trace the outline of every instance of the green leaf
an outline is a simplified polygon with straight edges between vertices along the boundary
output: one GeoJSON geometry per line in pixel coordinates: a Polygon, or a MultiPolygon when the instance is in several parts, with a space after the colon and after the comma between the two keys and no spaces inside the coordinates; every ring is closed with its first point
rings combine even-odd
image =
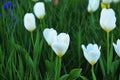
{"type": "Polygon", "coordinates": [[[80,76],[81,79],[84,80],[89,80],[84,76],[80,76]]]}
{"type": "Polygon", "coordinates": [[[69,75],[70,74],[66,74],[62,76],[57,80],[67,80],[67,79],[69,75]]]}
{"type": "Polygon", "coordinates": [[[82,70],[81,68],[75,68],[77,69],[73,69],[69,74],[68,80],[73,80],[79,78],[82,70]]]}
{"type": "Polygon", "coordinates": [[[45,60],[45,64],[47,72],[47,75],[49,78],[53,78],[55,74],[54,70],[55,68],[54,62],[51,62],[47,60],[45,60]]]}

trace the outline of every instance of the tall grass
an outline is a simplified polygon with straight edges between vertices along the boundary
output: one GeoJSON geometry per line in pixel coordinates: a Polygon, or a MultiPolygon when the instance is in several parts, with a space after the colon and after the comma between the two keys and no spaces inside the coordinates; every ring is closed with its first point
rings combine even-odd
{"type": "MultiPolygon", "coordinates": [[[[42,33],[45,28],[52,28],[57,29],[58,33],[63,32],[67,32],[70,36],[70,45],[68,50],[64,56],[62,58],[61,68],[61,72],[60,76],[64,75],[68,77],[68,74],[72,75],[79,76],[77,80],[90,80],[92,79],[91,70],[91,65],[87,62],[83,56],[83,53],[81,49],[81,44],[96,43],[101,46],[101,56],[99,60],[95,65],[94,67],[97,80],[120,80],[120,70],[119,68],[120,64],[120,59],[116,54],[113,49],[112,42],[116,42],[117,39],[120,38],[120,13],[120,3],[116,4],[111,3],[111,6],[115,11],[117,19],[117,27],[109,34],[110,36],[110,62],[109,67],[108,65],[110,73],[106,73],[107,67],[106,62],[107,56],[106,51],[107,53],[106,38],[106,34],[102,29],[99,24],[99,21],[101,9],[100,6],[97,11],[92,14],[88,13],[87,10],[88,1],[86,0],[60,0],[60,2],[56,7],[52,2],[48,3],[45,3],[46,10],[46,14],[43,20],[41,20],[41,21],[36,18],[37,29],[33,32],[33,39],[34,45],[32,44],[31,35],[24,27],[23,20],[25,13],[29,12],[33,12],[33,6],[36,3],[30,0],[21,0],[19,4],[17,0],[12,0],[12,2],[17,5],[16,6],[12,11],[12,15],[10,15],[11,10],[10,9],[6,11],[4,9],[2,1],[0,1],[0,10],[1,10],[0,14],[2,15],[0,18],[0,80],[54,80],[55,70],[55,62],[56,56],[50,46],[46,43],[42,33]],[[77,73],[81,75],[77,75],[75,71],[77,71],[76,68],[81,70],[77,73]]],[[[76,78],[69,76],[71,80],[75,79],[76,78]]],[[[62,79],[60,80],[68,80],[66,79],[60,78],[62,79]]]]}

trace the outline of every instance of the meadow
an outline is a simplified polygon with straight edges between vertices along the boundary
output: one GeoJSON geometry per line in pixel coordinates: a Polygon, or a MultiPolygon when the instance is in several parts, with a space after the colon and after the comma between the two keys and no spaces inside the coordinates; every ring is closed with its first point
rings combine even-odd
{"type": "Polygon", "coordinates": [[[110,6],[115,12],[116,20],[116,28],[113,30],[109,32],[109,41],[108,43],[107,37],[107,33],[101,28],[100,23],[100,14],[102,9],[100,4],[99,7],[95,12],[91,13],[87,12],[88,0],[59,0],[59,3],[55,6],[53,2],[45,2],[44,0],[40,0],[37,2],[44,2],[45,6],[45,9],[46,13],[43,19],[39,19],[35,17],[36,24],[36,28],[32,33],[32,37],[30,32],[24,28],[24,15],[27,13],[34,13],[33,8],[36,2],[35,2],[31,0],[11,0],[12,4],[9,9],[9,7],[5,7],[5,4],[9,1],[7,0],[1,0],[0,3],[0,38],[0,80],[120,80],[120,58],[116,53],[113,46],[113,41],[115,44],[118,38],[119,40],[120,36],[120,3],[111,3],[110,6]],[[43,35],[43,32],[45,28],[54,28],[57,32],[58,34],[62,32],[69,34],[70,38],[70,41],[69,46],[66,52],[61,58],[61,60],[57,60],[59,59],[58,57],[52,49],[47,43],[43,35]],[[83,43],[86,47],[89,43],[98,44],[96,45],[101,46],[100,53],[100,57],[99,59],[94,66],[94,73],[95,74],[91,74],[91,65],[85,58],[81,46],[83,43]],[[109,56],[107,53],[108,47],[109,45],[109,56]],[[96,76],[96,79],[94,79],[94,75],[96,76]]]}

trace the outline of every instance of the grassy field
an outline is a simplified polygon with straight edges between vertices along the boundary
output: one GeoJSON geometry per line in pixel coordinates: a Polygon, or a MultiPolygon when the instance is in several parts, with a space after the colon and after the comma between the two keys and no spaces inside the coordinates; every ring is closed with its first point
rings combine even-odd
{"type": "Polygon", "coordinates": [[[30,32],[25,29],[23,20],[26,13],[31,12],[33,13],[33,9],[35,3],[37,3],[30,0],[12,0],[13,5],[12,8],[5,10],[4,7],[4,3],[8,2],[5,0],[2,3],[2,0],[0,2],[0,36],[0,80],[54,80],[56,69],[57,71],[56,60],[56,55],[49,45],[46,42],[43,36],[43,30],[46,28],[54,28],[59,33],[64,32],[69,34],[70,38],[70,45],[67,51],[63,57],[62,57],[60,78],[56,80],[92,80],[91,69],[91,65],[85,60],[81,46],[82,44],[86,45],[90,43],[95,43],[99,45],[97,46],[101,46],[101,54],[100,58],[97,62],[94,67],[94,70],[97,80],[120,80],[120,58],[116,53],[113,47],[112,43],[115,42],[116,44],[117,39],[120,38],[120,3],[117,4],[111,3],[111,8],[114,9],[117,20],[116,25],[117,25],[115,29],[114,30],[110,32],[110,47],[109,66],[109,70],[107,67],[107,62],[106,64],[107,56],[107,40],[106,42],[107,35],[105,31],[101,28],[100,23],[100,18],[101,8],[99,5],[99,9],[95,12],[91,14],[87,10],[88,0],[60,0],[59,4],[56,6],[51,2],[45,2],[46,15],[45,16],[42,20],[40,20],[36,18],[36,24],[37,28],[33,31],[33,35],[34,45],[32,43],[31,36],[30,32]],[[107,72],[107,68],[108,70],[110,72],[107,72]]]}

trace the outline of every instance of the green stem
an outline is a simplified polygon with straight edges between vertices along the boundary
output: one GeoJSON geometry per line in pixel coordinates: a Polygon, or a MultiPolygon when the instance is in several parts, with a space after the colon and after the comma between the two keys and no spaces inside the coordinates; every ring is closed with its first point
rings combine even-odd
{"type": "Polygon", "coordinates": [[[33,46],[34,46],[33,34],[31,31],[31,38],[33,46]]]}
{"type": "Polygon", "coordinates": [[[109,32],[107,32],[107,74],[109,74],[109,32]]]}
{"type": "Polygon", "coordinates": [[[92,73],[93,80],[97,80],[94,72],[94,65],[92,65],[92,71],[91,69],[92,73]]]}
{"type": "Polygon", "coordinates": [[[60,76],[61,66],[61,62],[62,58],[57,56],[56,59],[55,72],[55,80],[58,80],[60,76]]]}

